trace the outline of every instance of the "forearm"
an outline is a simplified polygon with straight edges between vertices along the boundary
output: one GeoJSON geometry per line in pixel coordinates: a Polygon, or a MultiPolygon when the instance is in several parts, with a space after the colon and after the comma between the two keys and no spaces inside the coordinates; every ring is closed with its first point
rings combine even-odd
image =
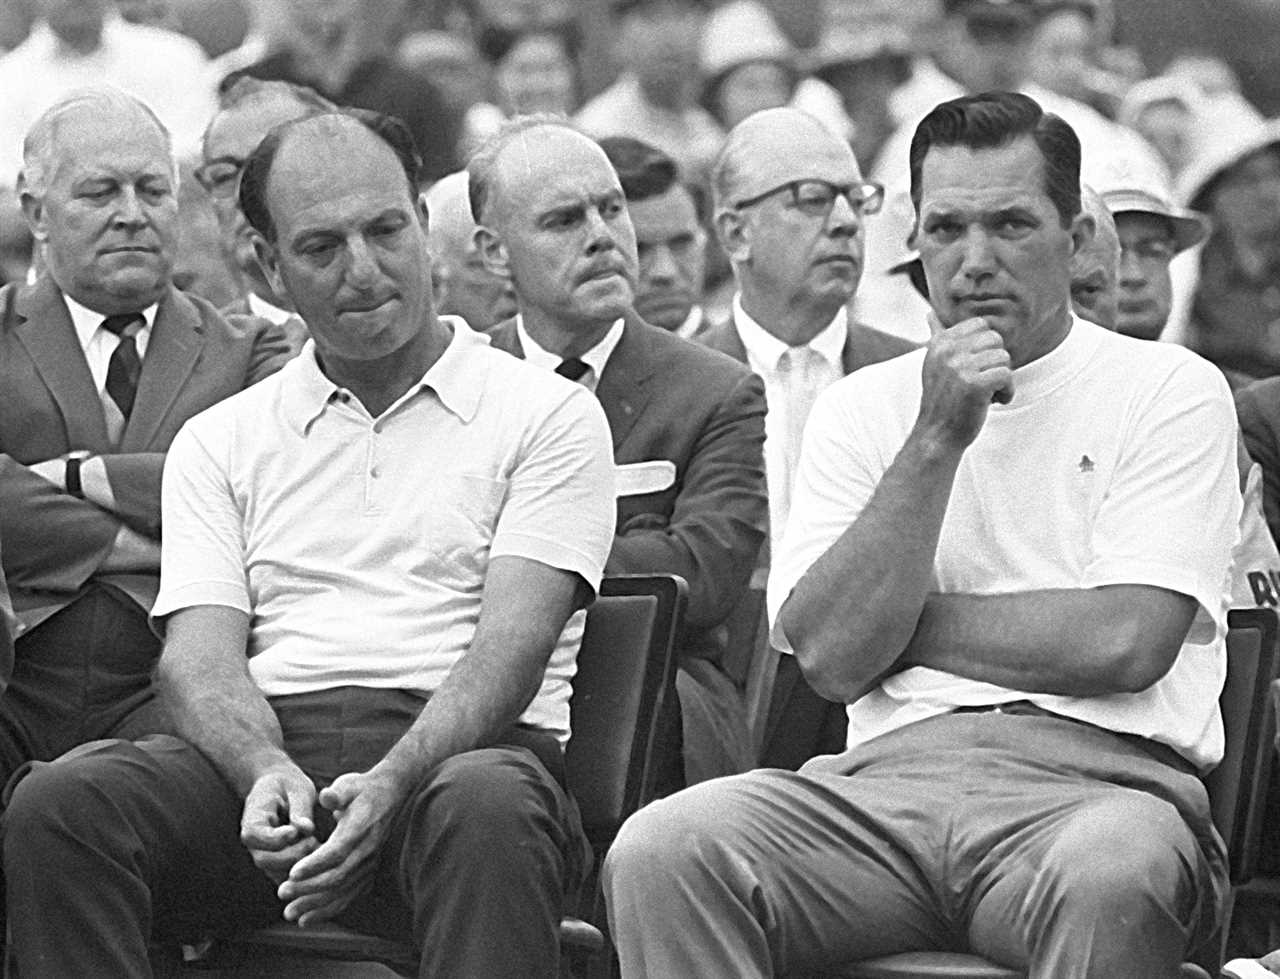
{"type": "Polygon", "coordinates": [[[911,434],[854,522],[800,579],[780,609],[778,620],[809,682],[826,698],[853,703],[891,670],[910,640],[932,584],[932,570],[940,532],[961,452],[944,446],[917,430],[911,434]]]}
{"type": "Polygon", "coordinates": [[[412,726],[372,771],[388,775],[401,791],[407,792],[425,773],[453,755],[492,743],[517,720],[539,689],[549,659],[569,615],[581,604],[585,588],[579,577],[523,558],[504,557],[491,561],[480,619],[472,643],[435,691],[412,726]]]}
{"type": "Polygon", "coordinates": [[[284,751],[282,732],[273,710],[249,675],[245,653],[249,617],[236,609],[219,606],[200,606],[179,611],[169,619],[165,646],[157,670],[157,687],[175,722],[179,734],[206,755],[243,797],[258,778],[271,770],[296,767],[284,751]]]}
{"type": "Polygon", "coordinates": [[[1119,585],[1088,589],[1053,589],[1001,595],[929,594],[899,666],[927,666],[972,679],[1027,692],[1087,697],[1136,692],[1156,682],[1173,664],[1195,611],[1195,600],[1163,589],[1137,585],[1119,585]]]}

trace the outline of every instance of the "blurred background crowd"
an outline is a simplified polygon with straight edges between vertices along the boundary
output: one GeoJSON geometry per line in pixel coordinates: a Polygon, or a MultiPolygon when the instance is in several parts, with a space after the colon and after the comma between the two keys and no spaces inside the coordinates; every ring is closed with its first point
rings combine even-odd
{"type": "MultiPolygon", "coordinates": [[[[693,188],[700,187],[728,129],[757,109],[789,104],[804,108],[851,143],[864,173],[886,186],[884,211],[868,222],[864,274],[854,310],[861,320],[914,340],[926,336],[923,302],[904,276],[890,274],[909,253],[906,149],[913,126],[934,103],[967,92],[998,88],[1022,89],[1068,120],[1082,137],[1087,183],[1159,185],[1176,202],[1210,215],[1213,230],[1205,242],[1175,258],[1173,309],[1162,338],[1187,343],[1220,365],[1235,384],[1280,372],[1280,123],[1268,119],[1280,113],[1280,0],[474,0],[3,0],[0,17],[0,282],[23,277],[32,263],[31,243],[11,192],[20,165],[22,135],[42,110],[66,90],[109,81],[151,103],[193,165],[220,95],[242,74],[304,83],[332,101],[397,113],[409,123],[424,155],[423,189],[462,165],[471,149],[512,114],[547,111],[571,115],[588,134],[636,136],[670,153],[693,188]]],[[[244,292],[234,264],[223,255],[211,200],[199,181],[183,186],[183,254],[176,281],[223,307],[244,292]]],[[[728,304],[727,266],[712,244],[706,254],[706,308],[712,316],[728,304]]]]}

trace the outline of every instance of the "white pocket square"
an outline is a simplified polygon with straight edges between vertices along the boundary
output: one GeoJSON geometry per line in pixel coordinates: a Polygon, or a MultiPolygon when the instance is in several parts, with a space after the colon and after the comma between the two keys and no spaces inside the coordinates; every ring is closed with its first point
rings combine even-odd
{"type": "Polygon", "coordinates": [[[676,465],[667,459],[615,465],[616,495],[620,497],[638,495],[663,491],[674,485],[676,474],[676,465]]]}

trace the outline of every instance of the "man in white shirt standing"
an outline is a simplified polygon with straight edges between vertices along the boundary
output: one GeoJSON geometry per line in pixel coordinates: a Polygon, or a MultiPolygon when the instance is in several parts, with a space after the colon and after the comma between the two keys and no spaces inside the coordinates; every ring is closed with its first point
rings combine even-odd
{"type": "Polygon", "coordinates": [[[411,938],[422,951],[422,976],[558,976],[558,931],[567,891],[581,883],[585,841],[564,781],[570,685],[587,605],[596,589],[611,540],[613,480],[606,420],[587,391],[500,354],[461,320],[435,316],[413,138],[397,119],[333,113],[289,122],[264,139],[245,165],[240,197],[274,288],[291,296],[314,338],[277,376],[193,420],[179,434],[165,469],[163,587],[153,613],[166,638],[157,678],[183,736],[99,743],[29,772],[13,789],[3,835],[14,953],[24,977],[147,975],[151,932],[174,940],[283,919],[308,924],[334,918],[411,938]]]}
{"type": "MultiPolygon", "coordinates": [[[[864,180],[850,147],[809,115],[791,107],[759,111],[738,124],[730,134],[712,172],[716,231],[732,265],[736,288],[729,319],[703,330],[694,339],[745,363],[764,380],[768,407],[765,452],[769,484],[771,541],[776,548],[787,522],[804,427],[817,395],[832,383],[859,368],[909,352],[915,344],[850,320],[848,307],[860,284],[863,261],[864,221],[874,221],[882,195],[880,186],[864,180]]],[[[843,706],[823,700],[806,684],[791,656],[783,656],[778,663],[773,699],[763,736],[763,764],[795,769],[813,753],[812,746],[836,751],[843,742],[843,706]]],[[[765,549],[760,564],[767,571],[769,550],[765,549]]]]}
{"type": "Polygon", "coordinates": [[[1217,703],[1225,672],[1227,576],[1240,508],[1231,397],[1221,373],[1189,351],[1137,341],[1075,318],[1070,309],[1070,258],[1092,234],[1078,197],[1080,145],[1071,128],[1023,94],[991,93],[943,102],[920,123],[910,153],[918,242],[934,311],[928,348],[860,371],[823,392],[808,426],[791,521],[769,580],[775,642],[792,648],[816,690],[849,703],[849,748],[794,773],[765,770],[692,788],[645,809],[625,825],[605,864],[605,887],[624,976],[756,977],[817,971],[897,951],[967,949],[1034,977],[1168,979],[1216,926],[1227,884],[1224,854],[1199,775],[1220,761],[1224,739],[1217,703]]]}

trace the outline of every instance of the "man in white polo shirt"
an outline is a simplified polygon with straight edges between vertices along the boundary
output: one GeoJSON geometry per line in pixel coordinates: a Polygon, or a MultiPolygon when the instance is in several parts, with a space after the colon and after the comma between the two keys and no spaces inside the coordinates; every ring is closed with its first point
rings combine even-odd
{"type": "Polygon", "coordinates": [[[1240,507],[1231,396],[1219,371],[1189,351],[1134,340],[1076,318],[1070,312],[1070,260],[1093,233],[1079,199],[1079,141],[1068,125],[1022,94],[990,93],[941,103],[918,126],[910,152],[917,235],[934,314],[927,349],[866,368],[826,389],[813,409],[804,439],[792,515],[769,582],[775,642],[790,645],[817,691],[850,704],[848,749],[791,773],[767,769],[689,789],[636,813],[614,843],[603,874],[623,976],[749,977],[829,971],[852,961],[921,949],[970,950],[1038,979],[1167,979],[1214,929],[1227,885],[1224,855],[1199,775],[1220,760],[1223,736],[1216,702],[1223,682],[1228,569],[1240,507]]]}
{"type": "Polygon", "coordinates": [[[296,120],[274,130],[247,160],[239,195],[273,286],[292,298],[313,339],[280,375],[192,421],[177,437],[165,471],[162,588],[153,615],[167,636],[158,679],[183,736],[100,743],[37,768],[16,784],[4,837],[14,953],[26,977],[146,974],[149,931],[180,938],[284,918],[305,925],[334,917],[413,938],[422,950],[422,976],[557,976],[557,931],[566,891],[581,880],[584,843],[575,807],[564,791],[562,747],[568,736],[569,686],[585,613],[613,540],[613,477],[607,421],[587,390],[495,351],[460,319],[435,316],[413,141],[398,120],[334,113],[296,120]]]}

